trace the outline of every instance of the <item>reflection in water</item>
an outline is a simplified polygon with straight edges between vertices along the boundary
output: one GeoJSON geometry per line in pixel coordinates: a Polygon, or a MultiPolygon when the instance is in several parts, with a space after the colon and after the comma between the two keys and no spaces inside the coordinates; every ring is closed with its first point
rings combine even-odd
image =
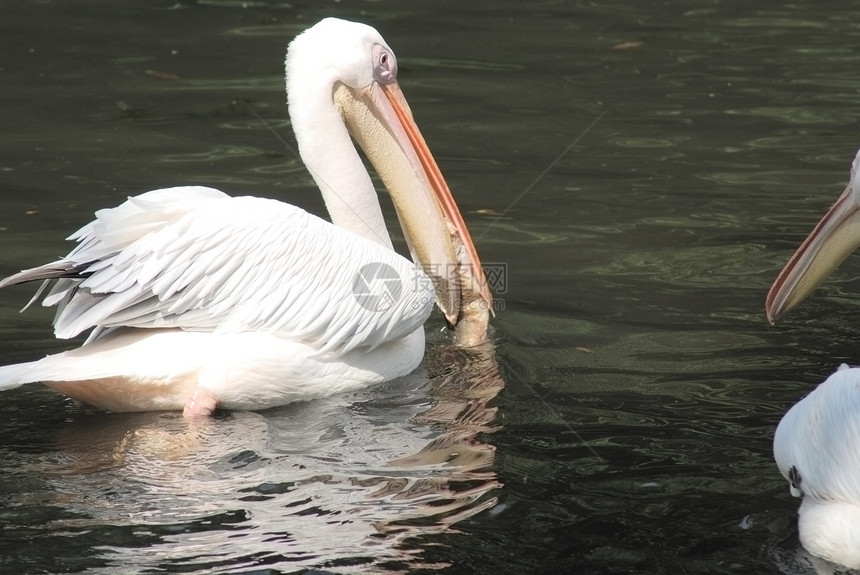
{"type": "MultiPolygon", "coordinates": [[[[45,479],[53,499],[48,503],[65,511],[46,528],[71,534],[87,533],[98,545],[86,554],[110,573],[120,567],[136,571],[171,567],[188,571],[231,572],[256,566],[318,567],[353,572],[364,569],[401,571],[417,567],[442,567],[423,564],[420,552],[403,544],[408,537],[449,530],[452,525],[495,505],[497,499],[488,492],[500,486],[494,468],[494,447],[482,441],[479,435],[493,432],[495,409],[487,405],[503,386],[491,346],[463,350],[439,344],[427,355],[427,379],[419,374],[348,397],[309,402],[260,413],[238,412],[190,422],[175,413],[99,414],[83,416],[59,429],[55,450],[30,459],[26,471],[45,479]]],[[[46,492],[41,484],[30,495],[46,492]]]]}

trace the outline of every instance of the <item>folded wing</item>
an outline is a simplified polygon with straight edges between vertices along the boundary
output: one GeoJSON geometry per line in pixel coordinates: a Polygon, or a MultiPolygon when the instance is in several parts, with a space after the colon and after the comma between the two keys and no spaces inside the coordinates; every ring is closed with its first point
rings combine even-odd
{"type": "Polygon", "coordinates": [[[95,220],[68,238],[80,243],[66,258],[13,275],[0,282],[0,287],[35,280],[55,281],[42,304],[58,306],[54,324],[57,337],[69,338],[95,327],[91,340],[111,327],[164,328],[220,332],[265,331],[304,342],[323,353],[342,353],[362,346],[373,347],[404,336],[421,326],[432,309],[434,299],[431,281],[409,260],[367,239],[356,236],[298,208],[278,201],[251,197],[231,197],[208,187],[179,187],[152,191],[132,198],[116,208],[98,211],[95,220]]]}

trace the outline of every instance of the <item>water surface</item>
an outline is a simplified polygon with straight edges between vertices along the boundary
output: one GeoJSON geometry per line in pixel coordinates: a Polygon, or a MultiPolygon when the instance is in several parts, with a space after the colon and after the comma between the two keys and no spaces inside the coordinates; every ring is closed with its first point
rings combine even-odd
{"type": "MultiPolygon", "coordinates": [[[[783,413],[843,361],[857,361],[857,264],[850,261],[810,300],[774,328],[765,323],[763,297],[781,265],[845,185],[856,148],[860,73],[858,11],[837,2],[801,2],[783,6],[745,2],[496,2],[492,9],[458,2],[160,2],[136,5],[67,1],[5,4],[0,10],[0,270],[4,275],[66,252],[64,237],[91,218],[93,211],[150,188],[205,183],[232,193],[276,197],[323,215],[322,202],[295,155],[284,103],[282,62],[287,40],[325,15],[373,23],[399,56],[401,84],[465,214],[484,260],[508,266],[495,325],[495,350],[463,355],[449,346],[434,316],[427,365],[410,378],[355,394],[258,413],[230,413],[190,427],[175,414],[112,415],[95,412],[37,386],[8,392],[0,398],[0,572],[117,572],[288,573],[314,569],[342,572],[559,573],[815,573],[796,541],[796,506],[771,457],[772,432],[783,413]]],[[[49,309],[17,314],[32,290],[9,288],[0,300],[0,362],[24,361],[71,345],[51,338],[49,309]]]]}

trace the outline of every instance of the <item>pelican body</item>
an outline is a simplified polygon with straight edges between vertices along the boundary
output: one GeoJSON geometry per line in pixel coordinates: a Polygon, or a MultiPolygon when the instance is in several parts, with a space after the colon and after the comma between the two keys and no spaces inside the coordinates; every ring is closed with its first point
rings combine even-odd
{"type": "Polygon", "coordinates": [[[68,238],[79,242],[67,257],[0,280],[0,287],[36,280],[45,281],[34,300],[48,289],[42,305],[58,307],[54,323],[56,337],[69,338],[93,329],[83,346],[33,362],[0,367],[0,390],[39,381],[79,400],[110,411],[183,410],[187,416],[208,415],[215,409],[262,409],[348,390],[406,375],[417,367],[425,353],[423,325],[436,301],[463,346],[485,341],[491,299],[474,245],[452,196],[416,124],[397,82],[397,61],[378,31],[366,25],[328,18],[299,35],[290,44],[285,62],[290,116],[302,158],[324,197],[331,224],[287,203],[253,197],[232,197],[214,189],[196,186],[154,190],[129,199],[118,207],[97,211],[96,219],[68,238]],[[414,262],[393,251],[374,187],[352,140],[360,145],[390,193],[414,262]]]}
{"type": "Polygon", "coordinates": [[[803,498],[799,511],[799,534],[802,545],[812,554],[854,569],[860,569],[860,369],[842,365],[837,371],[788,411],[779,423],[774,438],[774,456],[782,475],[789,481],[792,494],[803,498]]]}

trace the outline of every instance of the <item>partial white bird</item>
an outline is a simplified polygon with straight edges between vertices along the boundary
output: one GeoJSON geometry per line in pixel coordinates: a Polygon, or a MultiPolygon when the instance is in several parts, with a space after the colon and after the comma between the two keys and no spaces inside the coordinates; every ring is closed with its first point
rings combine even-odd
{"type": "MultiPolygon", "coordinates": [[[[860,369],[844,366],[788,412],[779,423],[774,440],[774,455],[781,472],[790,481],[792,494],[804,497],[799,512],[800,543],[812,554],[852,568],[860,568],[860,369]]],[[[801,302],[860,245],[860,151],[852,164],[849,185],[792,256],[773,283],[766,300],[766,314],[771,323],[801,302]]]]}
{"type": "Polygon", "coordinates": [[[801,543],[811,554],[854,569],[860,569],[860,369],[843,366],[787,412],[778,425],[774,439],[774,456],[782,475],[789,481],[792,495],[803,497],[799,512],[799,534],[801,543]]]}
{"type": "Polygon", "coordinates": [[[328,18],[299,35],[290,44],[286,59],[289,112],[302,158],[323,194],[332,224],[285,203],[253,197],[232,197],[206,187],[178,187],[152,191],[132,198],[116,208],[97,211],[96,219],[71,236],[79,245],[63,259],[21,272],[0,282],[1,287],[38,279],[54,283],[42,305],[56,305],[55,333],[65,339],[94,328],[84,346],[35,361],[0,368],[0,390],[40,381],[78,400],[112,411],[183,410],[189,416],[212,414],[213,409],[262,409],[351,389],[405,375],[418,367],[424,353],[424,324],[436,300],[463,346],[484,342],[492,302],[477,253],[449,189],[421,135],[397,83],[397,61],[378,31],[366,25],[328,18]],[[394,253],[374,187],[349,134],[366,153],[391,195],[415,264],[394,253]]]}

